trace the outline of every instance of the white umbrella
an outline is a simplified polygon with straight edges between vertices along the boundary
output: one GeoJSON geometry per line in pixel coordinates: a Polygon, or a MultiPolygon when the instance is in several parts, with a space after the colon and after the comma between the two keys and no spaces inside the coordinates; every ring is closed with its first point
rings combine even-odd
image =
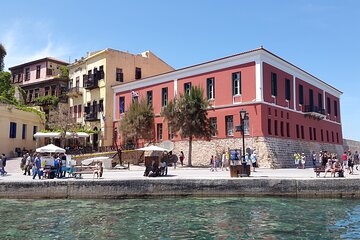
{"type": "Polygon", "coordinates": [[[81,163],[84,165],[89,165],[94,162],[107,160],[111,158],[108,157],[92,157],[94,158],[89,158],[82,161],[81,163]]]}
{"type": "Polygon", "coordinates": [[[156,146],[149,146],[145,147],[137,149],[135,150],[148,151],[168,151],[167,149],[156,146]]]}
{"type": "Polygon", "coordinates": [[[58,138],[60,137],[60,133],[58,132],[38,132],[34,134],[33,137],[36,138],[43,138],[47,137],[48,138],[58,138]]]}
{"type": "Polygon", "coordinates": [[[65,153],[66,151],[65,149],[58,147],[52,144],[49,144],[49,145],[41,147],[36,149],[36,152],[41,153],[65,153]]]}

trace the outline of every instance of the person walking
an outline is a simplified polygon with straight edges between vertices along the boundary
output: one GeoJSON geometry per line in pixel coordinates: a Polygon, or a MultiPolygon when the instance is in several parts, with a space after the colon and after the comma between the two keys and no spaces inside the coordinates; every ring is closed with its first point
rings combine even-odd
{"type": "Polygon", "coordinates": [[[315,151],[312,151],[312,159],[313,167],[316,167],[316,159],[317,155],[316,155],[315,151]]]}
{"type": "Polygon", "coordinates": [[[214,168],[216,172],[217,170],[217,168],[219,163],[217,155],[214,156],[214,162],[213,160],[214,164],[214,168]]]}
{"type": "Polygon", "coordinates": [[[0,157],[0,175],[3,176],[5,175],[5,173],[3,169],[5,169],[3,167],[3,163],[1,155],[0,157]]]}
{"type": "Polygon", "coordinates": [[[27,172],[30,177],[31,174],[30,173],[31,167],[32,169],[31,163],[32,165],[31,161],[31,157],[30,154],[27,153],[26,156],[25,164],[24,169],[25,170],[24,173],[25,176],[27,172]]]}
{"type": "Polygon", "coordinates": [[[342,155],[341,157],[343,165],[343,169],[345,172],[348,168],[348,156],[346,152],[346,150],[342,155]]]}
{"type": "Polygon", "coordinates": [[[223,171],[225,167],[226,171],[228,171],[227,164],[227,159],[225,151],[223,151],[222,156],[222,161],[221,170],[223,171]]]}
{"type": "Polygon", "coordinates": [[[301,157],[299,153],[297,151],[295,154],[294,152],[293,158],[294,156],[294,161],[296,168],[299,168],[300,159],[301,157]]]}
{"type": "Polygon", "coordinates": [[[257,156],[255,151],[253,151],[253,152],[250,157],[250,158],[252,165],[253,168],[253,172],[257,172],[255,170],[257,163],[257,156]]]}
{"type": "Polygon", "coordinates": [[[356,166],[356,170],[358,170],[359,160],[359,156],[358,151],[355,151],[354,156],[353,154],[354,165],[356,166]]]}
{"type": "Polygon", "coordinates": [[[5,154],[3,152],[2,155],[1,159],[2,163],[2,171],[4,175],[7,174],[6,170],[5,170],[7,158],[5,154]]]}
{"type": "Polygon", "coordinates": [[[181,165],[182,166],[183,166],[183,162],[185,158],[183,151],[181,151],[179,157],[181,165]]]}
{"type": "Polygon", "coordinates": [[[214,163],[214,156],[212,155],[210,159],[210,171],[214,171],[214,167],[213,169],[214,163]]]}
{"type": "Polygon", "coordinates": [[[33,178],[34,180],[37,174],[40,180],[41,178],[40,170],[41,166],[41,160],[39,154],[37,154],[34,160],[34,164],[33,169],[34,169],[33,173],[34,173],[33,178]]]}
{"type": "Polygon", "coordinates": [[[302,169],[305,169],[306,157],[304,153],[302,153],[301,156],[301,161],[302,169]]]}

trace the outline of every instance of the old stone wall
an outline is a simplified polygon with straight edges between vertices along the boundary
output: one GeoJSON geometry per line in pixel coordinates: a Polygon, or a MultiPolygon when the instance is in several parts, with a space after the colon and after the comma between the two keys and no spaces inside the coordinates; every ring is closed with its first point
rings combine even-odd
{"type": "MultiPolygon", "coordinates": [[[[334,152],[338,154],[343,153],[343,146],[341,145],[322,143],[317,142],[303,141],[270,137],[255,137],[253,138],[245,138],[245,147],[248,153],[255,148],[258,158],[258,164],[260,167],[283,168],[295,167],[293,157],[294,152],[305,153],[307,160],[306,166],[312,166],[311,157],[312,150],[318,153],[322,151],[334,152]]],[[[242,149],[242,138],[229,138],[227,139],[214,139],[210,141],[197,140],[193,142],[192,163],[195,166],[209,166],[210,159],[212,155],[216,155],[220,158],[223,151],[230,149],[242,149]]],[[[188,141],[177,141],[174,145],[174,154],[178,154],[183,151],[185,155],[185,163],[187,163],[188,151],[188,141]]]]}
{"type": "Polygon", "coordinates": [[[157,197],[164,196],[281,196],[304,197],[343,197],[360,198],[360,179],[341,179],[337,178],[319,179],[270,179],[248,178],[226,179],[185,179],[180,181],[177,179],[147,179],[112,181],[105,180],[95,181],[76,180],[78,181],[51,181],[15,182],[0,182],[0,198],[16,198],[21,199],[28,198],[32,199],[45,198],[110,198],[142,197],[149,196],[157,197]]]}
{"type": "Polygon", "coordinates": [[[347,139],[343,139],[343,146],[345,151],[350,150],[353,154],[356,150],[357,151],[360,153],[360,141],[358,141],[347,139]]]}

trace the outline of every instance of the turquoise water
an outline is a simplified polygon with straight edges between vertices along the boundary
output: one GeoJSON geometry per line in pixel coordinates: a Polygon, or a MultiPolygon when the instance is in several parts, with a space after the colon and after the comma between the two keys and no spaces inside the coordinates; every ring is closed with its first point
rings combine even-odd
{"type": "Polygon", "coordinates": [[[360,200],[324,199],[261,198],[232,198],[181,198],[98,200],[8,200],[0,199],[0,239],[360,239],[360,200]]]}

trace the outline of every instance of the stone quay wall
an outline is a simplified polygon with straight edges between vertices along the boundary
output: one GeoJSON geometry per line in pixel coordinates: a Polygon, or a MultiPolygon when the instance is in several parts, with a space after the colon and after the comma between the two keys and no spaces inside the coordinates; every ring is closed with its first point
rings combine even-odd
{"type": "MultiPolygon", "coordinates": [[[[306,157],[307,157],[306,166],[312,166],[311,157],[312,150],[318,153],[322,151],[334,152],[338,154],[343,154],[343,146],[341,145],[298,140],[286,139],[271,137],[254,137],[252,138],[245,138],[245,147],[250,153],[252,149],[255,149],[258,157],[258,164],[260,167],[273,168],[286,168],[295,167],[293,156],[294,152],[305,153],[306,157]]],[[[242,138],[228,138],[226,139],[213,139],[210,141],[199,140],[193,141],[192,162],[193,166],[209,166],[211,156],[216,154],[220,160],[223,151],[229,149],[242,149],[242,138]]],[[[174,144],[174,148],[173,152],[178,155],[182,150],[185,155],[185,159],[184,163],[187,163],[188,149],[188,141],[176,141],[174,144]]]]}
{"type": "Polygon", "coordinates": [[[234,179],[186,179],[182,180],[174,179],[144,179],[112,181],[107,180],[89,181],[80,180],[70,181],[51,181],[15,182],[0,182],[0,198],[25,199],[71,198],[92,199],[136,198],[137,197],[155,197],[196,196],[200,197],[204,196],[254,196],[258,197],[265,196],[312,197],[310,198],[322,197],[341,198],[339,197],[360,198],[360,179],[342,179],[338,178],[330,179],[267,179],[245,178],[238,178],[234,179]]]}

